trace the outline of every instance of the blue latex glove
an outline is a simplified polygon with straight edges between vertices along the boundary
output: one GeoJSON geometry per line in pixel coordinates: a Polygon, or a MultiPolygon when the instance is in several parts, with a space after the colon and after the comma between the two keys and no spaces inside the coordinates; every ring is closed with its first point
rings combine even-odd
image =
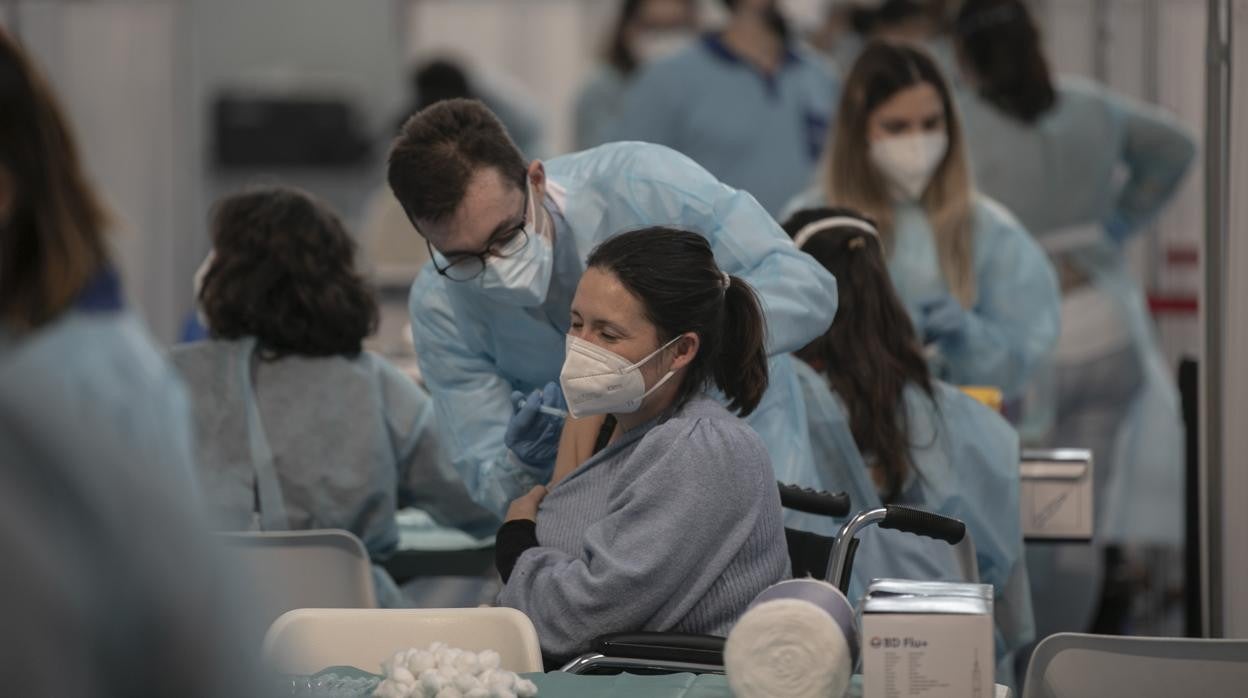
{"type": "Polygon", "coordinates": [[[957,341],[964,335],[968,325],[967,310],[951,295],[946,294],[939,297],[931,298],[920,303],[921,325],[924,343],[957,341]]]}
{"type": "Polygon", "coordinates": [[[567,405],[558,382],[550,382],[540,391],[536,390],[526,398],[523,393],[516,391],[512,393],[512,403],[523,403],[509,423],[505,435],[505,444],[524,464],[541,469],[553,469],[565,418],[549,414],[550,410],[566,411],[567,405]]]}

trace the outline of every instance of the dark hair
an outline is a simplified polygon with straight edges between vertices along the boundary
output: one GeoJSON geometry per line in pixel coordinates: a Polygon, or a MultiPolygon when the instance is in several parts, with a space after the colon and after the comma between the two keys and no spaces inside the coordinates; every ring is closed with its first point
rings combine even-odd
{"type": "Polygon", "coordinates": [[[12,208],[6,220],[0,220],[0,320],[17,332],[32,330],[49,323],[65,311],[96,273],[109,263],[104,234],[109,217],[84,172],[70,127],[49,85],[13,37],[0,28],[0,174],[11,179],[12,208]]]}
{"type": "Polygon", "coordinates": [[[260,356],[269,361],[288,355],[316,356],[359,355],[363,341],[378,325],[378,309],[372,291],[354,266],[356,245],[337,216],[329,208],[301,191],[279,186],[227,196],[216,204],[212,220],[213,260],[205,276],[198,298],[213,338],[228,339],[255,336],[260,356]]]}
{"type": "Polygon", "coordinates": [[[958,14],[955,27],[955,36],[960,53],[974,71],[978,92],[984,99],[1006,113],[1026,123],[1033,123],[1054,105],[1057,98],[1048,64],[1043,53],[1039,31],[1025,5],[1017,0],[967,0],[958,14]]]}
{"type": "Polygon", "coordinates": [[[456,63],[450,60],[440,58],[431,60],[414,69],[411,78],[411,87],[416,99],[417,111],[442,101],[450,99],[469,99],[474,97],[470,82],[464,70],[456,63]]]}
{"type": "Polygon", "coordinates": [[[642,6],[648,0],[625,0],[620,4],[620,9],[614,25],[606,56],[607,61],[623,75],[631,75],[636,69],[638,65],[637,59],[627,44],[626,30],[629,24],[635,20],[642,6]]]}
{"type": "Polygon", "coordinates": [[[431,105],[412,116],[403,126],[390,151],[388,165],[388,183],[410,219],[439,222],[452,215],[462,200],[472,176],[480,169],[494,167],[503,178],[521,188],[525,187],[526,165],[522,155],[497,117],[480,100],[450,99],[431,105]]]}
{"type": "Polygon", "coordinates": [[[752,288],[742,279],[732,276],[727,286],[706,239],[696,233],[663,227],[653,227],[616,235],[597,247],[588,258],[588,266],[611,272],[641,303],[650,322],[658,329],[659,341],[664,344],[681,333],[695,332],[701,344],[687,371],[676,400],[679,406],[714,383],[729,398],[729,408],[745,417],[757,407],[768,384],[765,323],[760,304],[752,288]]]}
{"type": "MultiPolygon", "coordinates": [[[[912,466],[904,392],[908,384],[915,384],[932,397],[934,390],[929,370],[908,313],[891,282],[878,237],[855,227],[844,225],[817,232],[801,247],[837,278],[839,304],[832,327],[798,352],[798,357],[825,370],[830,386],[847,405],[853,438],[864,456],[871,455],[884,476],[884,502],[896,501],[912,466]]],[[[848,217],[874,224],[867,218],[849,209],[825,208],[798,211],[783,226],[793,238],[808,224],[834,217],[848,217]]]]}
{"type": "Polygon", "coordinates": [[[421,110],[438,102],[458,98],[470,99],[476,98],[466,73],[455,61],[445,58],[435,58],[411,68],[408,75],[409,95],[407,104],[394,126],[394,133],[398,133],[410,117],[421,110]]]}
{"type": "Polygon", "coordinates": [[[864,36],[914,20],[927,20],[938,25],[942,24],[942,16],[938,3],[927,2],[923,0],[886,0],[877,7],[871,8],[855,5],[851,10],[851,24],[864,36]]]}
{"type": "MultiPolygon", "coordinates": [[[[772,0],[771,4],[766,8],[766,22],[776,36],[787,42],[791,38],[792,32],[791,28],[787,19],[779,7],[776,0],[772,0]]],[[[737,8],[740,4],[741,0],[722,0],[725,7],[731,12],[735,12],[737,8]]]]}

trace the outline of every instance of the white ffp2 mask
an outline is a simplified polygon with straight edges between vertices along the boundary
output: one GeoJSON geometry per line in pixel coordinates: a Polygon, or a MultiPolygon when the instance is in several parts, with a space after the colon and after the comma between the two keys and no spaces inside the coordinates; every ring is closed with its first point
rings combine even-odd
{"type": "Polygon", "coordinates": [[[637,411],[645,398],[669,381],[675,372],[670,370],[647,390],[640,368],[684,335],[679,335],[639,361],[634,363],[615,353],[572,335],[567,335],[565,360],[560,377],[560,383],[572,418],[579,418],[601,414],[625,414],[637,411]]]}
{"type": "Polygon", "coordinates": [[[888,137],[871,142],[870,153],[872,161],[891,186],[900,194],[912,200],[919,199],[928,186],[932,176],[943,160],[948,150],[948,135],[943,132],[888,137]]]}
{"type": "Polygon", "coordinates": [[[480,278],[480,290],[490,298],[509,305],[524,307],[533,307],[543,303],[547,294],[553,271],[553,247],[551,238],[543,233],[543,227],[539,220],[540,205],[533,196],[530,183],[528,196],[530,208],[525,228],[528,240],[524,248],[505,257],[489,257],[480,278]]]}

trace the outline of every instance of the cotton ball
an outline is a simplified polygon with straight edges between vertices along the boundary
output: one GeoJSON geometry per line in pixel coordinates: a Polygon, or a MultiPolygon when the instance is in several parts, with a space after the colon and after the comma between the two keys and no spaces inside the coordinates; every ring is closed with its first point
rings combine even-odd
{"type": "Polygon", "coordinates": [[[453,659],[453,666],[462,673],[466,674],[475,675],[481,671],[480,663],[475,653],[469,652],[464,652],[453,659]]]}
{"type": "Polygon", "coordinates": [[[501,665],[501,658],[498,652],[493,650],[486,650],[479,653],[478,660],[482,671],[487,670],[497,670],[501,665]]]}
{"type": "Polygon", "coordinates": [[[454,686],[462,692],[467,693],[483,686],[476,676],[470,673],[459,673],[454,680],[454,686]]]}
{"type": "Polygon", "coordinates": [[[464,694],[464,698],[491,698],[491,692],[483,687],[479,687],[465,693],[464,694]]]}
{"type": "Polygon", "coordinates": [[[537,695],[538,691],[537,687],[533,682],[526,679],[519,679],[518,676],[515,685],[515,693],[520,698],[532,698],[537,695]]]}
{"type": "Polygon", "coordinates": [[[487,670],[480,675],[479,679],[483,685],[492,691],[499,690],[504,690],[511,691],[514,685],[515,680],[515,676],[510,672],[495,670],[487,670]]]}
{"type": "Polygon", "coordinates": [[[447,684],[447,680],[443,673],[437,669],[430,669],[421,673],[420,678],[420,684],[428,695],[437,695],[447,684]]]}
{"type": "Polygon", "coordinates": [[[418,651],[409,657],[406,663],[408,669],[415,674],[419,675],[427,670],[435,668],[436,662],[433,653],[426,651],[418,651]]]}
{"type": "Polygon", "coordinates": [[[452,686],[444,688],[436,694],[436,698],[463,698],[463,694],[459,690],[452,686]]]}
{"type": "Polygon", "coordinates": [[[502,687],[492,689],[489,694],[490,698],[517,698],[516,694],[508,688],[500,688],[502,687]]]}
{"type": "Polygon", "coordinates": [[[416,678],[406,667],[400,666],[395,666],[391,672],[390,677],[393,681],[403,685],[414,686],[417,682],[416,678]]]}

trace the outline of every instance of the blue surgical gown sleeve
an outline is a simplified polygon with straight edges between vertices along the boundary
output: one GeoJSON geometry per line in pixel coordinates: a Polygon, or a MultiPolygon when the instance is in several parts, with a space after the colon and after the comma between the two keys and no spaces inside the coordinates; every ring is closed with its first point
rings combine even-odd
{"type": "Polygon", "coordinates": [[[1123,137],[1121,159],[1128,171],[1128,178],[1118,193],[1115,204],[1105,223],[1106,230],[1115,239],[1120,241],[1141,230],[1166,206],[1182,181],[1196,154],[1196,140],[1189,131],[1161,110],[1135,102],[1119,95],[1107,93],[1110,110],[1123,123],[1123,137]]]}
{"type": "Polygon", "coordinates": [[[1058,337],[1060,301],[1055,273],[1048,258],[1016,220],[999,205],[981,198],[975,214],[974,233],[977,300],[972,313],[968,314],[966,331],[959,337],[941,345],[950,368],[949,379],[964,385],[987,385],[999,387],[1007,397],[1018,396],[1033,367],[1052,350],[1058,337]]]}
{"type": "Polygon", "coordinates": [[[718,264],[723,270],[747,280],[759,296],[767,322],[767,344],[769,356],[798,350],[829,328],[837,307],[836,279],[810,256],[798,251],[774,219],[749,193],[724,185],[691,159],[667,148],[651,147],[637,149],[635,165],[619,176],[620,195],[635,206],[644,206],[649,220],[660,221],[702,233],[710,242],[718,264]]]}
{"type": "Polygon", "coordinates": [[[398,471],[398,503],[400,507],[414,506],[428,513],[440,524],[462,530],[478,538],[490,536],[497,530],[499,520],[484,510],[472,500],[441,443],[444,438],[438,429],[433,400],[409,378],[390,364],[381,362],[379,372],[387,434],[395,454],[398,471]]]}
{"type": "Polygon", "coordinates": [[[514,411],[510,399],[512,388],[486,355],[473,352],[462,338],[449,302],[441,288],[441,278],[427,271],[413,284],[410,303],[413,339],[424,379],[434,399],[442,444],[449,451],[452,463],[474,500],[500,518],[514,499],[548,480],[550,473],[536,470],[514,459],[504,445],[506,427],[514,411]]]}

